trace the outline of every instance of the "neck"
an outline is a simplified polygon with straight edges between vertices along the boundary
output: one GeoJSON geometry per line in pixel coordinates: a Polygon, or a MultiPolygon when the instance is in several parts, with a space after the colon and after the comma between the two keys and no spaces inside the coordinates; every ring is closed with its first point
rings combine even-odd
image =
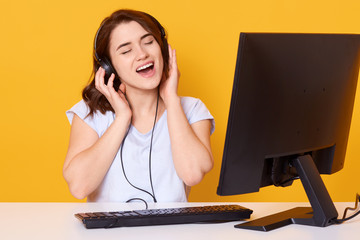
{"type": "Polygon", "coordinates": [[[127,89],[126,94],[127,92],[127,97],[132,109],[132,123],[139,131],[144,133],[148,131],[152,128],[156,110],[157,105],[158,104],[157,116],[157,120],[159,119],[165,109],[164,104],[161,98],[159,98],[159,102],[157,103],[158,99],[158,88],[151,91],[146,92],[142,91],[141,92],[133,91],[127,89]]]}
{"type": "MultiPolygon", "coordinates": [[[[145,114],[149,113],[154,114],[154,112],[156,107],[158,96],[158,91],[159,90],[155,89],[154,90],[146,92],[126,91],[127,98],[131,106],[134,115],[135,114],[145,114]]],[[[160,100],[159,103],[160,105],[160,100]]]]}

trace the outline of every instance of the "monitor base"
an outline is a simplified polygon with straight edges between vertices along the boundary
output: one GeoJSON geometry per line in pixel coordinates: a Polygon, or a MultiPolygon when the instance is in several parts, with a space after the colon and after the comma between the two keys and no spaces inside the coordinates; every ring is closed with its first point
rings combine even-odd
{"type": "Polygon", "coordinates": [[[243,228],[264,231],[268,231],[291,224],[297,224],[324,227],[332,224],[334,219],[338,218],[338,213],[324,184],[321,178],[317,168],[311,156],[309,155],[303,155],[295,158],[292,162],[296,169],[306,193],[312,207],[298,207],[282,212],[235,226],[237,228],[243,228]]]}
{"type": "Polygon", "coordinates": [[[292,224],[315,225],[313,219],[313,211],[311,207],[297,207],[292,209],[282,212],[271,215],[251,221],[236,225],[235,224],[235,228],[239,228],[246,229],[262,231],[268,231],[292,224]]]}

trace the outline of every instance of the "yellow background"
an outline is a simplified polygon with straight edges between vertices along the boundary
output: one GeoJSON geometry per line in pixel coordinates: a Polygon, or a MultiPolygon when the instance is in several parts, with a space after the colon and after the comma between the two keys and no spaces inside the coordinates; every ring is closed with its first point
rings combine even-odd
{"type": "MultiPolygon", "coordinates": [[[[118,8],[131,8],[148,12],[157,18],[167,28],[170,43],[177,50],[178,62],[181,73],[179,94],[199,97],[205,102],[216,120],[216,130],[212,137],[212,144],[216,167],[205,178],[202,183],[192,189],[189,201],[307,201],[300,181],[295,182],[295,187],[284,188],[267,187],[256,193],[230,197],[220,197],[216,195],[226,128],[239,36],[239,32],[360,33],[360,0],[237,0],[209,1],[183,0],[179,1],[141,0],[117,0],[105,1],[83,0],[65,0],[59,1],[37,0],[7,1],[1,0],[0,27],[1,31],[0,58],[1,89],[0,98],[1,107],[0,170],[0,201],[79,201],[71,196],[62,175],[62,167],[67,147],[70,127],[64,112],[81,99],[81,91],[89,79],[92,64],[91,60],[94,35],[102,19],[118,8]]],[[[353,201],[355,193],[360,191],[358,177],[360,166],[360,149],[357,144],[360,139],[360,95],[358,89],[344,170],[332,176],[322,176],[334,201],[353,201]]]]}

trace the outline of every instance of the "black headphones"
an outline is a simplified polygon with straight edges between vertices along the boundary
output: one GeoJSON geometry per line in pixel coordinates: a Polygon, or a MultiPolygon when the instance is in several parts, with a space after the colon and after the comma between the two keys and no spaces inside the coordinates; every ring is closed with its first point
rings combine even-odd
{"type": "MultiPolygon", "coordinates": [[[[105,84],[107,84],[108,80],[112,73],[114,73],[115,74],[114,87],[116,91],[119,89],[120,83],[120,79],[115,69],[112,65],[110,60],[104,56],[100,58],[96,51],[97,47],[97,41],[99,33],[103,26],[106,21],[106,19],[99,28],[96,34],[94,41],[94,55],[96,60],[105,71],[105,84]]],[[[168,59],[168,43],[166,37],[165,29],[163,27],[154,17],[147,13],[143,12],[141,12],[150,18],[158,27],[161,33],[161,39],[163,43],[165,51],[164,53],[162,50],[162,54],[165,55],[165,53],[168,59]]]]}

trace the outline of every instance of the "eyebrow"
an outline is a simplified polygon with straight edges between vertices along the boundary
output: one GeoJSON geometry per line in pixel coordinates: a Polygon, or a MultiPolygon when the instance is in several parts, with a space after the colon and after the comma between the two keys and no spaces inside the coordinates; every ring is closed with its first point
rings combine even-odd
{"type": "MultiPolygon", "coordinates": [[[[131,44],[131,42],[127,42],[125,43],[121,44],[116,48],[116,52],[117,51],[121,48],[131,44]]],[[[142,40],[147,37],[150,36],[154,36],[150,33],[146,33],[148,34],[145,34],[139,39],[142,40]]]]}

